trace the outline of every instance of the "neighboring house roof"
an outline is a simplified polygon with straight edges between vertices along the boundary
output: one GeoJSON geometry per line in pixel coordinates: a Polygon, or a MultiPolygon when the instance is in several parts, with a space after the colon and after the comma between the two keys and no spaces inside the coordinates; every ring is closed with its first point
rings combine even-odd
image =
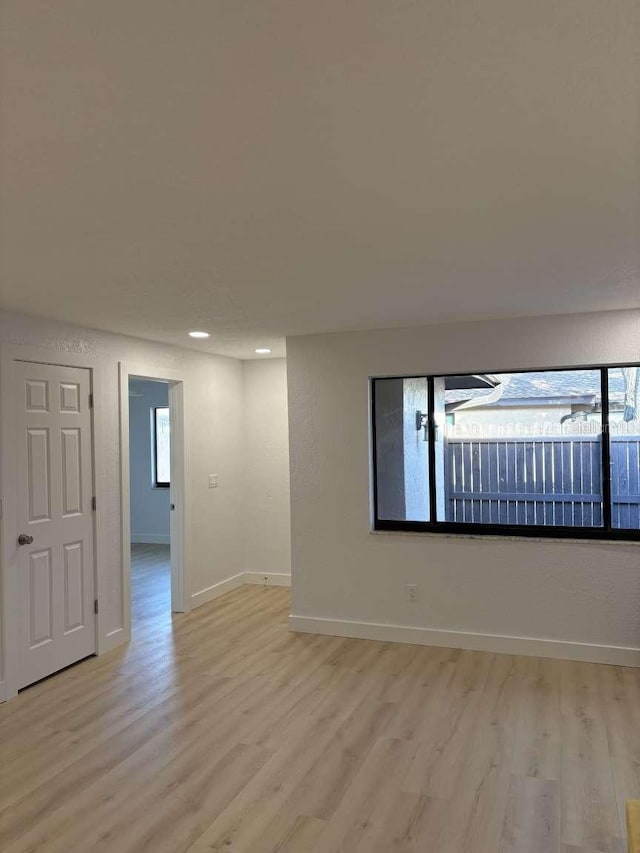
{"type": "MultiPolygon", "coordinates": [[[[492,374],[503,384],[503,391],[500,399],[489,405],[499,407],[519,405],[592,405],[601,401],[600,374],[599,370],[572,370],[570,371],[546,371],[522,373],[492,374]]],[[[609,373],[609,402],[617,407],[622,406],[625,396],[625,384],[621,369],[611,369],[609,373]]],[[[445,399],[448,406],[472,399],[479,401],[488,395],[488,389],[458,389],[446,391],[445,399]]]]}

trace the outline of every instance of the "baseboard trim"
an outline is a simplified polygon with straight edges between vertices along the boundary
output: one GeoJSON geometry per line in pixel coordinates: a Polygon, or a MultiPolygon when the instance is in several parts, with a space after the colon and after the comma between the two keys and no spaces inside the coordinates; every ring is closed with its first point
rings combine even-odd
{"type": "Polygon", "coordinates": [[[231,577],[217,583],[196,593],[191,596],[191,602],[192,608],[196,608],[221,596],[241,586],[246,583],[245,577],[245,573],[241,572],[231,577]]]}
{"type": "Polygon", "coordinates": [[[289,587],[291,586],[291,575],[285,573],[261,572],[245,572],[245,583],[259,585],[289,587]]]}
{"type": "Polygon", "coordinates": [[[98,656],[110,651],[113,649],[130,641],[130,633],[123,628],[119,628],[109,633],[100,639],[97,652],[98,656]]]}
{"type": "Polygon", "coordinates": [[[196,593],[191,598],[192,607],[194,608],[213,600],[245,584],[290,587],[291,583],[291,575],[282,573],[241,572],[233,576],[196,593]]]}
{"type": "Polygon", "coordinates": [[[134,534],[132,533],[130,538],[131,544],[157,544],[170,545],[170,534],[134,534]]]}
{"type": "Polygon", "coordinates": [[[597,645],[566,641],[559,641],[524,637],[481,634],[432,629],[301,616],[291,614],[289,618],[289,629],[294,632],[322,634],[343,637],[492,652],[508,654],[611,664],[621,666],[640,667],[640,649],[636,648],[597,645]]]}

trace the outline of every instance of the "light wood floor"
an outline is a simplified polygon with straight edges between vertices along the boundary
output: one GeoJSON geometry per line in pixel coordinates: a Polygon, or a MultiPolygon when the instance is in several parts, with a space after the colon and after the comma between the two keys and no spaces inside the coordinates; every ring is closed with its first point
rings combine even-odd
{"type": "Polygon", "coordinates": [[[622,853],[624,799],[640,795],[640,674],[631,669],[292,634],[287,629],[289,590],[246,586],[186,616],[169,616],[167,572],[157,571],[163,554],[142,548],[134,588],[137,636],[131,646],[86,662],[32,688],[0,708],[0,849],[6,853],[42,850],[64,853],[148,851],[159,853],[220,851],[252,853],[391,853],[398,850],[426,853],[622,853]]]}
{"type": "Polygon", "coordinates": [[[131,544],[131,593],[132,633],[135,639],[140,631],[152,631],[159,635],[165,635],[172,632],[170,550],[169,545],[131,544]]]}

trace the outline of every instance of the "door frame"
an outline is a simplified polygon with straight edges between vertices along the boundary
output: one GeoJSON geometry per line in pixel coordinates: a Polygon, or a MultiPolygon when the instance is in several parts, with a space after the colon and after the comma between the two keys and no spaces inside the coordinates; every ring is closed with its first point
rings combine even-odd
{"type": "MultiPolygon", "coordinates": [[[[105,600],[108,581],[105,571],[107,566],[106,507],[102,494],[104,481],[103,471],[106,443],[101,417],[96,416],[103,391],[104,369],[97,357],[28,346],[1,344],[0,349],[0,524],[2,547],[0,554],[1,641],[0,658],[0,702],[13,697],[18,693],[20,657],[19,593],[16,563],[17,509],[15,498],[17,491],[16,445],[17,434],[13,396],[15,389],[15,362],[23,362],[84,369],[90,372],[90,386],[94,402],[91,421],[92,463],[93,492],[96,498],[96,510],[93,514],[94,540],[94,572],[95,596],[99,602],[105,600]]],[[[105,615],[100,607],[95,620],[95,653],[99,655],[115,644],[107,632],[105,615]]]]}
{"type": "Polygon", "coordinates": [[[185,376],[179,371],[143,363],[119,362],[120,421],[120,465],[123,590],[123,609],[126,624],[131,632],[131,538],[130,493],[129,398],[129,380],[132,378],[166,382],[169,386],[169,401],[171,424],[171,468],[170,501],[175,507],[170,516],[171,566],[171,612],[189,612],[191,600],[185,560],[185,499],[186,459],[184,414],[185,410],[185,376]]]}

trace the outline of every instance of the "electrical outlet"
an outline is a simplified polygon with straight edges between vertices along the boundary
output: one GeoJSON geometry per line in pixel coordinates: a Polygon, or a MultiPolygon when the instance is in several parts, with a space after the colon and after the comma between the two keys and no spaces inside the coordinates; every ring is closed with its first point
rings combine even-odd
{"type": "Polygon", "coordinates": [[[413,602],[418,601],[418,590],[417,585],[413,584],[405,584],[405,595],[406,601],[413,602]]]}

